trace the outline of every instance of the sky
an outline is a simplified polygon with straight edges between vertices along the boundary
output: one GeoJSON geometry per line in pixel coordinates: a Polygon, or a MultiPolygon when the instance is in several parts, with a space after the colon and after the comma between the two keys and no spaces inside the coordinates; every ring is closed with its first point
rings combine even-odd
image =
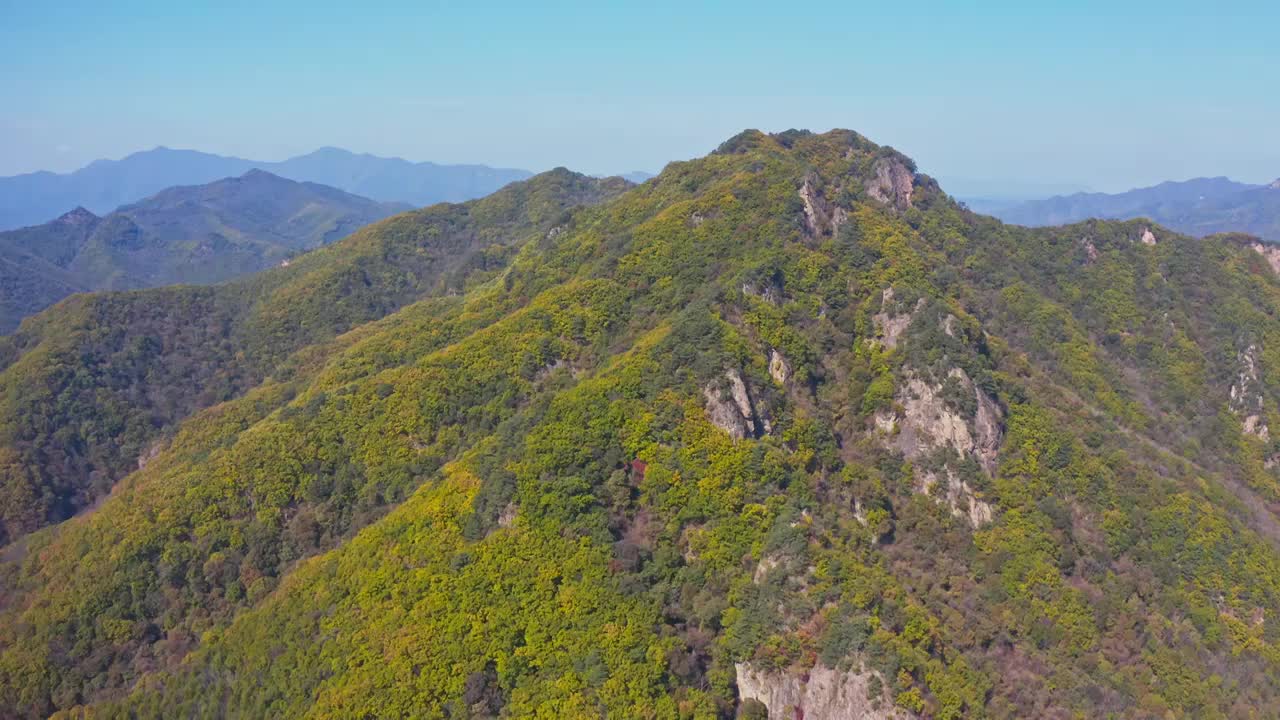
{"type": "Polygon", "coordinates": [[[0,0],[0,176],[44,169],[61,172],[159,145],[272,161],[326,147],[445,163],[480,163],[539,171],[562,165],[591,174],[660,169],[666,162],[700,156],[745,127],[765,130],[850,128],[904,152],[958,195],[1086,188],[1115,191],[1171,179],[1223,175],[1252,183],[1280,177],[1280,3],[1243,0],[1222,3],[1125,1],[846,2],[431,2],[238,2],[49,2],[0,0]]]}

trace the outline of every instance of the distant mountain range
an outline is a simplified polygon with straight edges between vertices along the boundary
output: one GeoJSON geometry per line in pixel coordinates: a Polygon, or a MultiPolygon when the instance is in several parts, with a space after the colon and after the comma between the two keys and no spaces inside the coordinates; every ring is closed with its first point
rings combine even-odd
{"type": "Polygon", "coordinates": [[[1066,195],[1092,191],[1089,187],[1077,183],[1006,179],[959,177],[939,177],[940,185],[971,209],[979,213],[990,214],[1028,202],[1058,195],[1066,195]]]}
{"type": "Polygon", "coordinates": [[[427,162],[414,163],[398,158],[385,158],[328,147],[280,162],[267,162],[215,155],[196,151],[159,147],[117,160],[98,160],[79,170],[65,174],[38,172],[0,178],[0,230],[43,223],[79,206],[100,215],[173,186],[201,184],[259,169],[295,181],[320,183],[382,202],[400,202],[421,206],[445,201],[458,202],[484,196],[511,182],[532,176],[526,170],[494,168],[480,165],[443,165],[427,162]]]}
{"type": "Polygon", "coordinates": [[[278,264],[292,255],[334,241],[371,222],[411,207],[407,204],[378,202],[317,183],[299,183],[257,169],[203,185],[174,187],[100,218],[82,205],[45,224],[0,233],[0,334],[13,330],[22,319],[77,291],[131,289],[179,283],[209,284],[278,264]]]}
{"type": "Polygon", "coordinates": [[[1163,183],[1118,194],[1081,193],[1025,202],[1009,207],[975,208],[987,211],[1006,222],[1029,226],[1045,226],[1078,222],[1089,218],[1110,219],[1130,219],[1144,217],[1185,233],[1201,236],[1222,232],[1244,232],[1280,243],[1280,179],[1269,185],[1253,185],[1236,182],[1223,177],[1163,183]]]}

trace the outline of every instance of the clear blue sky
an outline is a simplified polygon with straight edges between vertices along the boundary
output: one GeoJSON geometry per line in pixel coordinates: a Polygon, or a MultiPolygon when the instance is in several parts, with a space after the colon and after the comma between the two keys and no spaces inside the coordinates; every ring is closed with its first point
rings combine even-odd
{"type": "Polygon", "coordinates": [[[559,165],[593,173],[660,168],[666,161],[702,155],[742,128],[852,128],[915,157],[922,169],[940,177],[1082,184],[1111,191],[1171,178],[1224,174],[1259,183],[1280,175],[1280,1],[1186,2],[1091,2],[804,2],[495,3],[387,2],[360,9],[347,2],[48,2],[0,0],[0,175],[47,168],[62,171],[160,144],[272,160],[330,145],[417,160],[475,162],[540,170],[559,165]]]}

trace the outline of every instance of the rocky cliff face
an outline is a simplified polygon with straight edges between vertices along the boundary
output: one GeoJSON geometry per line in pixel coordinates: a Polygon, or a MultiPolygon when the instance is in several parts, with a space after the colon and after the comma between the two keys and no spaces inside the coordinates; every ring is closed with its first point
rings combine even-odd
{"type": "Polygon", "coordinates": [[[1265,419],[1264,397],[1262,393],[1258,357],[1258,348],[1256,344],[1251,344],[1239,353],[1237,376],[1229,391],[1230,407],[1241,419],[1244,432],[1265,440],[1269,439],[1269,429],[1265,419]]]}
{"type": "Polygon", "coordinates": [[[827,235],[835,236],[840,227],[848,218],[848,213],[845,209],[832,204],[820,188],[820,178],[815,172],[806,174],[799,192],[803,205],[805,226],[811,236],[816,237],[827,235]]]}
{"type": "Polygon", "coordinates": [[[869,195],[876,200],[902,210],[911,207],[915,181],[914,174],[900,158],[880,158],[873,166],[874,178],[868,189],[869,195]]]}
{"type": "Polygon", "coordinates": [[[898,340],[911,324],[915,313],[922,309],[925,301],[922,297],[909,311],[896,307],[896,295],[894,290],[891,286],[882,292],[881,303],[881,312],[873,316],[873,323],[878,333],[878,341],[887,349],[897,348],[898,340]]]}
{"type": "Polygon", "coordinates": [[[961,392],[974,396],[977,409],[971,418],[964,417],[945,401],[943,384],[929,382],[913,374],[894,397],[900,410],[882,411],[875,418],[876,426],[889,434],[887,441],[911,461],[935,458],[940,451],[944,457],[942,470],[924,470],[916,490],[928,494],[935,494],[934,488],[941,482],[945,492],[943,499],[955,515],[967,517],[972,526],[977,527],[992,520],[992,506],[979,498],[973,486],[959,475],[952,459],[974,458],[988,475],[993,473],[1002,436],[1001,412],[995,402],[973,383],[964,370],[955,367],[947,374],[947,382],[957,384],[961,392]]]}
{"type": "MultiPolygon", "coordinates": [[[[991,521],[993,514],[992,508],[962,472],[963,461],[973,459],[987,477],[994,473],[1003,436],[1003,412],[996,400],[978,385],[962,367],[951,366],[942,377],[905,365],[892,407],[880,409],[874,417],[874,425],[887,444],[901,452],[907,459],[921,463],[923,468],[916,484],[916,491],[935,496],[948,505],[956,516],[966,518],[974,528],[991,521]]],[[[896,349],[923,316],[928,300],[921,298],[906,311],[891,287],[882,292],[881,312],[872,317],[879,343],[887,349],[896,349]]],[[[946,313],[937,322],[938,335],[959,342],[958,319],[946,313]]]]}
{"type": "Polygon", "coordinates": [[[1258,242],[1254,242],[1251,246],[1253,250],[1264,257],[1274,272],[1280,275],[1280,246],[1258,242]]]}
{"type": "Polygon", "coordinates": [[[770,353],[769,364],[769,372],[774,381],[780,386],[785,385],[791,375],[792,369],[789,362],[786,359],[777,349],[772,349],[770,353]]]}
{"type": "Polygon", "coordinates": [[[723,388],[716,382],[710,383],[703,388],[709,420],[736,439],[756,437],[769,430],[768,422],[758,416],[747,387],[740,373],[735,370],[728,370],[724,375],[728,388],[723,388]]]}
{"type": "Polygon", "coordinates": [[[820,663],[804,674],[758,668],[748,663],[737,663],[735,667],[739,696],[744,701],[754,700],[766,706],[769,720],[908,720],[917,716],[895,706],[882,677],[873,670],[843,671],[827,667],[820,663]]]}

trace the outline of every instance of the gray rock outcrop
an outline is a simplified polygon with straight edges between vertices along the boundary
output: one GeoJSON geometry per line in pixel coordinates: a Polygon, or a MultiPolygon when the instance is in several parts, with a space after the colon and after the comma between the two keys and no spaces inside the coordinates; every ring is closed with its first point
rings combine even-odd
{"type": "Polygon", "coordinates": [[[875,200],[892,206],[900,210],[906,210],[912,206],[912,196],[914,189],[914,175],[900,158],[884,157],[876,161],[872,167],[874,176],[868,188],[868,194],[875,200]]]}
{"type": "Polygon", "coordinates": [[[1254,242],[1251,247],[1256,252],[1263,256],[1267,261],[1273,271],[1280,276],[1280,246],[1258,242],[1254,242]]]}
{"type": "Polygon", "coordinates": [[[1251,344],[1238,354],[1238,367],[1237,376],[1229,391],[1231,410],[1241,418],[1244,432],[1265,440],[1269,440],[1269,429],[1265,419],[1265,399],[1263,394],[1258,359],[1259,350],[1256,344],[1251,344]]]}
{"type": "Polygon", "coordinates": [[[737,370],[727,370],[724,376],[728,382],[728,391],[722,391],[718,384],[714,381],[705,386],[703,390],[709,420],[736,439],[758,436],[760,431],[765,429],[756,412],[745,383],[737,370]]]}
{"type": "Polygon", "coordinates": [[[767,707],[769,720],[793,720],[798,717],[807,720],[909,720],[917,716],[895,706],[888,692],[888,685],[874,670],[842,671],[819,664],[803,675],[782,671],[758,668],[748,663],[737,663],[735,667],[739,698],[743,700],[755,700],[767,707]],[[881,680],[879,695],[870,698],[873,677],[881,680]]]}
{"type": "Polygon", "coordinates": [[[776,349],[771,349],[769,363],[769,372],[774,381],[780,386],[785,385],[790,378],[792,369],[785,357],[776,349]]]}
{"type": "MultiPolygon", "coordinates": [[[[953,450],[961,457],[973,457],[989,475],[993,473],[1003,436],[1002,414],[998,405],[959,368],[953,368],[949,374],[965,391],[974,393],[977,408],[972,419],[966,419],[944,401],[941,384],[931,384],[915,374],[909,376],[905,385],[895,395],[896,404],[902,410],[883,410],[875,416],[876,427],[887,435],[888,443],[899,450],[909,459],[921,459],[943,449],[953,450]]],[[[949,467],[940,474],[927,472],[920,479],[916,490],[928,494],[938,482],[946,482],[945,500],[955,515],[965,517],[975,528],[991,520],[993,513],[991,506],[978,497],[974,489],[949,467]]]]}

